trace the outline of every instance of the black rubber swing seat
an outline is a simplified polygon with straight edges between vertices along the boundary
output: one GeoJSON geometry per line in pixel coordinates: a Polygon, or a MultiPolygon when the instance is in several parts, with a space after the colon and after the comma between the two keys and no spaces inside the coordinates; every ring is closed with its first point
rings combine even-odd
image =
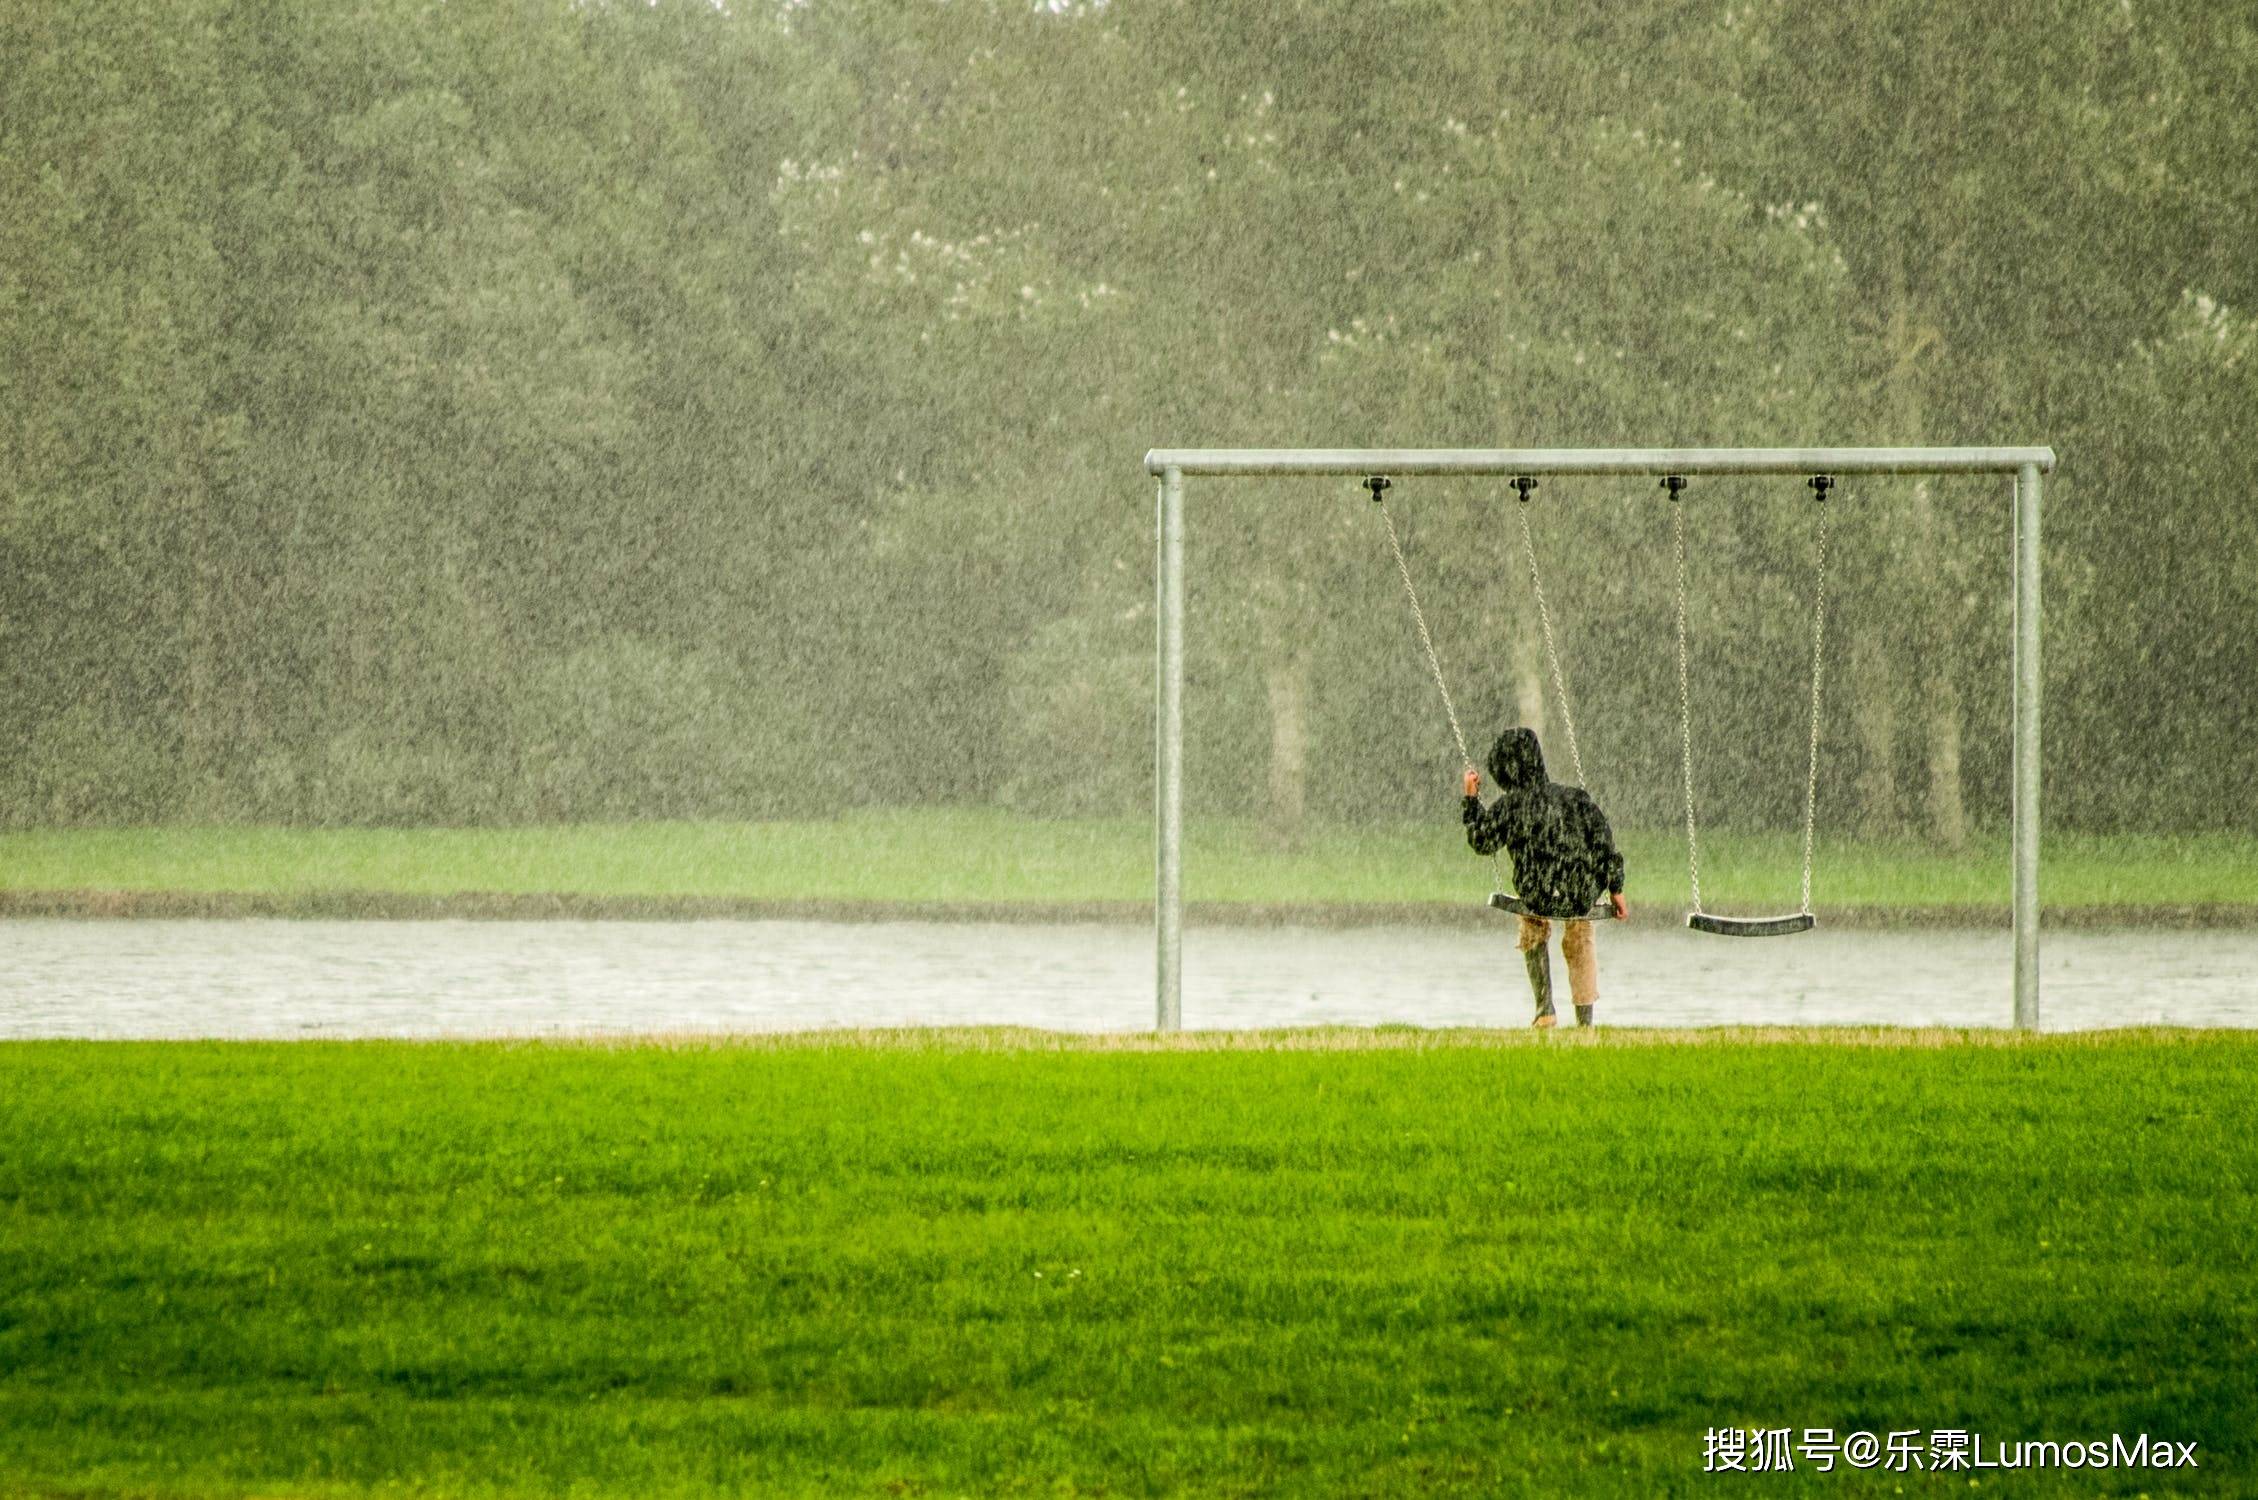
{"type": "Polygon", "coordinates": [[[1701,912],[1692,912],[1687,915],[1686,924],[1690,929],[1717,935],[1744,937],[1765,937],[1790,935],[1814,929],[1816,917],[1808,912],[1761,918],[1737,918],[1717,916],[1701,912]]]}
{"type": "MultiPolygon", "coordinates": [[[[1495,891],[1487,898],[1486,907],[1521,915],[1533,915],[1519,896],[1511,892],[1495,891]]],[[[1611,904],[1603,902],[1590,909],[1587,920],[1614,920],[1616,915],[1611,904]]]]}

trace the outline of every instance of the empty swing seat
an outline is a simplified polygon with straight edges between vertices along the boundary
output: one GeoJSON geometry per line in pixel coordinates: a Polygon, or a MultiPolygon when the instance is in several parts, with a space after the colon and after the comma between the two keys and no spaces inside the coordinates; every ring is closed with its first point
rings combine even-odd
{"type": "Polygon", "coordinates": [[[1764,937],[1790,935],[1814,929],[1816,922],[1815,916],[1808,912],[1761,918],[1741,918],[1723,917],[1697,911],[1687,914],[1686,925],[1693,930],[1718,935],[1742,937],[1764,937]]]}
{"type": "MultiPolygon", "coordinates": [[[[1486,904],[1488,908],[1523,915],[1533,915],[1519,896],[1511,892],[1495,891],[1488,898],[1486,904]]],[[[1611,904],[1603,902],[1591,908],[1586,920],[1615,920],[1615,913],[1611,904]]]]}

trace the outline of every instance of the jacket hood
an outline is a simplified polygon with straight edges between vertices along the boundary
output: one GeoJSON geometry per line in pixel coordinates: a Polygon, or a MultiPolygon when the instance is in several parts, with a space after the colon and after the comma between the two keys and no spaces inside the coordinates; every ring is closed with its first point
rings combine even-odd
{"type": "Polygon", "coordinates": [[[1545,765],[1536,733],[1527,727],[1513,727],[1500,734],[1489,753],[1488,768],[1494,782],[1502,791],[1517,792],[1541,790],[1547,781],[1545,765]]]}

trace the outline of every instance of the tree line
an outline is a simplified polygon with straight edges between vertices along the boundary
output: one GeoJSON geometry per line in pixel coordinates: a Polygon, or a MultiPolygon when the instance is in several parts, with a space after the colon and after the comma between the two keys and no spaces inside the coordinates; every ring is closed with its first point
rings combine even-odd
{"type": "MultiPolygon", "coordinates": [[[[2257,764],[2253,477],[2253,24],[2199,4],[1852,7],[1428,3],[736,4],[289,5],[262,0],[14,9],[0,38],[0,815],[12,822],[436,822],[821,815],[875,802],[1126,814],[1149,795],[1151,490],[1136,461],[1148,446],[2049,443],[2047,720],[2050,815],[2095,829],[2231,827],[2257,764]]],[[[1431,814],[1457,762],[1370,505],[1349,481],[1200,488],[1191,520],[1193,803],[1270,822],[1431,814]]],[[[1846,484],[1832,510],[1824,807],[1849,827],[1955,842],[2005,816],[2008,526],[1999,484],[1846,484]]],[[[1807,490],[1753,481],[1696,486],[1686,499],[1700,783],[1723,821],[1786,823],[1798,812],[1815,534],[1807,490]]],[[[1642,486],[1555,482],[1528,511],[1594,788],[1630,822],[1670,818],[1677,724],[1669,502],[1642,486]]],[[[1391,500],[1469,719],[1557,722],[1513,500],[1495,485],[1405,484],[1391,500]]]]}

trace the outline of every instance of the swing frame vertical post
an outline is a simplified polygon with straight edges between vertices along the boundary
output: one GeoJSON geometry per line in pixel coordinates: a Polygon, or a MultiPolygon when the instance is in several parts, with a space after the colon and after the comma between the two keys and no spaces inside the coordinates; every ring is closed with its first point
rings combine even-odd
{"type": "Polygon", "coordinates": [[[1156,1030],[1169,1033],[1181,1028],[1182,889],[1182,766],[1184,647],[1183,526],[1183,472],[1169,465],[1160,476],[1156,533],[1156,752],[1155,766],[1156,854],[1156,1030]]]}
{"type": "Polygon", "coordinates": [[[2024,1031],[2039,1028],[2039,899],[2041,760],[2041,565],[2040,542],[2041,484],[2039,464],[2026,462],[2017,469],[2014,486],[2015,570],[2013,672],[2012,834],[2014,957],[2014,1026],[2024,1031]]]}

